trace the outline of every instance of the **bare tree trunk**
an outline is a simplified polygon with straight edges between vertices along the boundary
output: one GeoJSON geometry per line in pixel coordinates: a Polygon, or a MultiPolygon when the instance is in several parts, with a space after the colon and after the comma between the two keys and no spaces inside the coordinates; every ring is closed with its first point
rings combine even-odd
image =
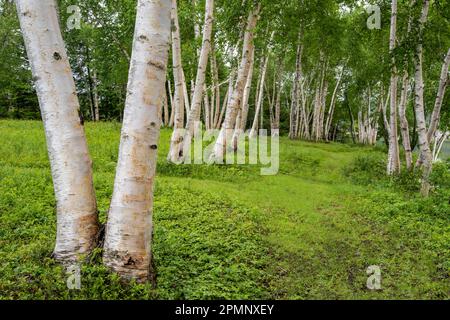
{"type": "Polygon", "coordinates": [[[163,98],[166,76],[171,24],[170,16],[171,8],[170,0],[138,0],[136,22],[128,85],[128,94],[126,100],[119,155],[113,194],[107,222],[103,261],[106,265],[125,279],[135,279],[140,282],[147,281],[151,275],[151,253],[153,198],[153,188],[156,169],[161,120],[160,107],[163,98]]]}
{"type": "Polygon", "coordinates": [[[258,120],[261,110],[263,102],[264,96],[264,87],[267,69],[269,58],[270,52],[268,52],[266,57],[265,57],[263,66],[261,72],[261,79],[259,89],[259,93],[257,101],[256,106],[255,114],[253,123],[249,136],[251,138],[255,138],[258,134],[258,120]]]}
{"type": "Polygon", "coordinates": [[[449,77],[450,53],[450,49],[449,49],[446,56],[442,67],[439,86],[437,96],[435,102],[434,109],[431,117],[430,126],[428,132],[428,139],[431,143],[439,124],[440,117],[443,101],[445,94],[446,88],[449,82],[449,77]]]}
{"type": "MultiPolygon", "coordinates": [[[[400,161],[398,137],[397,102],[397,86],[398,78],[395,58],[393,58],[392,63],[391,79],[390,90],[391,99],[390,104],[390,119],[389,142],[389,149],[387,173],[390,175],[400,172],[400,161]]],[[[389,48],[391,53],[392,54],[396,46],[397,20],[397,0],[392,0],[392,4],[390,40],[389,48]]]]}
{"type": "Polygon", "coordinates": [[[174,103],[173,107],[175,111],[174,130],[172,134],[170,148],[167,160],[174,163],[179,163],[183,156],[183,134],[182,130],[184,129],[185,108],[184,97],[185,92],[183,87],[184,79],[184,75],[182,66],[181,45],[179,23],[177,9],[177,0],[172,0],[171,18],[172,22],[172,46],[173,70],[175,86],[174,103]]]}
{"type": "Polygon", "coordinates": [[[222,125],[223,119],[228,105],[230,101],[230,97],[232,93],[233,89],[234,76],[234,72],[233,71],[230,75],[229,80],[229,86],[226,95],[224,99],[222,108],[219,116],[215,126],[216,129],[220,129],[222,125]]]}
{"type": "Polygon", "coordinates": [[[433,153],[433,162],[435,162],[439,160],[439,156],[442,150],[444,144],[450,136],[450,132],[448,131],[444,132],[436,131],[436,136],[434,144],[433,153]]]}
{"type": "Polygon", "coordinates": [[[333,119],[334,115],[337,96],[338,91],[343,77],[344,69],[345,71],[345,66],[343,66],[341,72],[338,77],[336,85],[334,90],[333,93],[327,118],[325,126],[325,138],[328,142],[331,126],[333,119]]]}
{"type": "Polygon", "coordinates": [[[401,99],[399,105],[399,113],[401,128],[402,140],[405,153],[406,163],[407,170],[411,170],[413,166],[412,161],[413,161],[412,156],[411,139],[410,141],[409,127],[408,120],[406,114],[406,109],[408,101],[408,92],[410,84],[408,72],[405,72],[402,80],[403,84],[401,95],[401,99]]]}
{"type": "Polygon", "coordinates": [[[250,57],[250,65],[246,83],[244,91],[244,97],[242,103],[241,121],[240,126],[241,131],[245,131],[247,123],[248,118],[249,104],[249,98],[250,96],[253,77],[254,69],[254,59],[255,51],[254,53],[254,48],[252,45],[252,51],[250,57]]]}
{"type": "Polygon", "coordinates": [[[79,102],[76,94],[75,84],[60,29],[57,12],[56,2],[52,0],[31,1],[27,0],[16,0],[17,10],[23,36],[34,79],[44,125],[57,206],[57,233],[54,257],[63,263],[72,263],[77,261],[84,255],[88,254],[95,245],[98,231],[97,209],[92,176],[92,162],[90,158],[84,130],[79,114],[79,102]]]}
{"type": "MultiPolygon", "coordinates": [[[[293,139],[297,138],[297,134],[299,125],[297,121],[299,120],[298,111],[300,108],[299,103],[300,105],[300,87],[302,79],[302,60],[303,44],[299,44],[297,48],[296,61],[296,70],[293,87],[293,99],[291,104],[290,119],[290,126],[289,139],[293,139]]],[[[300,41],[302,41],[302,37],[300,32],[299,37],[300,41]]]]}
{"type": "MultiPolygon", "coordinates": [[[[193,97],[191,103],[191,107],[186,127],[186,133],[184,137],[184,141],[185,145],[190,145],[188,140],[193,135],[195,127],[195,123],[200,121],[201,105],[203,96],[205,92],[204,91],[206,87],[205,82],[207,68],[209,56],[211,49],[211,39],[213,23],[214,4],[214,0],[206,0],[205,17],[203,32],[202,48],[201,48],[196,80],[193,97]]],[[[207,112],[207,121],[209,121],[209,112],[207,112]]],[[[209,106],[209,102],[207,107],[205,104],[205,111],[209,106]]]]}
{"type": "Polygon", "coordinates": [[[176,107],[174,104],[171,83],[170,84],[170,79],[168,79],[167,82],[169,93],[169,97],[171,108],[169,124],[169,127],[174,127],[175,117],[175,111],[176,107]]]}
{"type": "Polygon", "coordinates": [[[98,122],[100,121],[99,98],[98,93],[98,88],[97,81],[98,81],[97,77],[97,73],[95,69],[94,68],[93,75],[93,85],[94,103],[95,121],[98,122]]]}
{"type": "Polygon", "coordinates": [[[232,142],[232,137],[235,126],[237,114],[242,105],[243,93],[247,79],[248,73],[250,66],[250,58],[253,45],[254,31],[258,18],[261,5],[259,3],[258,6],[250,13],[248,18],[247,29],[245,32],[242,57],[237,76],[236,84],[227,107],[225,119],[215,145],[213,153],[211,156],[210,162],[220,162],[223,160],[228,144],[232,142]]]}
{"type": "Polygon", "coordinates": [[[273,135],[271,136],[275,136],[279,134],[280,126],[281,103],[281,96],[283,88],[282,87],[282,82],[280,78],[277,86],[277,90],[274,108],[275,108],[274,115],[272,130],[271,134],[273,135]]]}
{"type": "Polygon", "coordinates": [[[415,54],[415,111],[417,122],[417,131],[419,139],[419,146],[422,156],[423,164],[422,188],[421,192],[423,196],[428,197],[431,187],[430,182],[430,177],[432,170],[432,155],[428,138],[424,106],[424,88],[422,62],[423,64],[423,54],[422,37],[424,25],[427,19],[429,7],[429,0],[425,0],[422,13],[419,24],[419,40],[415,54]]]}

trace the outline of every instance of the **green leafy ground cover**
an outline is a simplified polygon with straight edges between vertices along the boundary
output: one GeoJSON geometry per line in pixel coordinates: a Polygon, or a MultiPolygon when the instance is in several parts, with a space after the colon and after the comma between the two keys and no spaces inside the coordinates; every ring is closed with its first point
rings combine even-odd
{"type": "MultiPolygon", "coordinates": [[[[448,163],[439,164],[434,172],[435,189],[430,199],[421,199],[416,191],[420,179],[414,174],[404,174],[393,179],[384,177],[385,156],[382,151],[370,148],[338,144],[317,144],[281,139],[281,156],[280,173],[276,176],[260,176],[258,168],[246,166],[176,166],[165,162],[171,130],[162,130],[155,196],[153,252],[158,285],[124,284],[101,265],[101,249],[97,250],[82,269],[82,288],[78,291],[67,290],[65,271],[51,259],[55,235],[55,204],[42,124],[34,121],[0,121],[0,286],[0,299],[304,299],[450,299],[450,176],[448,163]],[[371,265],[379,265],[382,271],[382,291],[371,291],[366,288],[366,268],[371,265]]],[[[87,124],[88,141],[94,163],[95,183],[101,219],[104,223],[112,190],[121,125],[114,123],[87,124]]]]}

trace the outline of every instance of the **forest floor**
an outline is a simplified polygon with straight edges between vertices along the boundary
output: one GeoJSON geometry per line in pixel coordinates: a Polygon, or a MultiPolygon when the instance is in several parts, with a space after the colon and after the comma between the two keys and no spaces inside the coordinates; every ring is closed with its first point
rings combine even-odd
{"type": "MultiPolygon", "coordinates": [[[[101,249],[97,249],[81,268],[81,290],[67,290],[67,274],[51,258],[55,237],[55,203],[42,123],[35,121],[4,121],[0,123],[0,277],[0,299],[305,299],[450,299],[450,193],[448,165],[443,164],[435,170],[436,189],[430,200],[417,197],[416,175],[404,175],[392,179],[384,178],[385,156],[381,149],[339,144],[319,144],[281,139],[280,173],[275,176],[260,176],[258,166],[177,166],[166,163],[171,131],[164,129],[161,138],[155,194],[153,251],[158,285],[124,284],[101,265],[101,249]],[[372,291],[367,288],[367,268],[372,265],[379,266],[381,273],[381,290],[372,291]]],[[[113,186],[121,126],[116,123],[88,124],[86,126],[89,145],[94,164],[94,178],[101,220],[105,221],[113,186]]]]}

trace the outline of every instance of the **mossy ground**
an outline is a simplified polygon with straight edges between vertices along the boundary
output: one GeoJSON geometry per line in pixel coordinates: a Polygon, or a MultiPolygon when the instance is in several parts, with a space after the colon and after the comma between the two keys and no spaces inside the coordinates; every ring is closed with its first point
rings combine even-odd
{"type": "MultiPolygon", "coordinates": [[[[450,239],[449,174],[447,165],[438,166],[435,174],[436,188],[431,199],[421,199],[416,192],[417,177],[405,175],[392,179],[383,177],[384,153],[377,149],[337,144],[317,144],[281,139],[281,156],[280,173],[275,176],[260,176],[258,168],[246,166],[176,166],[165,163],[171,130],[162,130],[155,194],[153,254],[157,275],[157,286],[123,283],[101,265],[101,251],[97,250],[82,270],[82,290],[67,290],[65,271],[51,259],[55,236],[55,204],[42,124],[34,121],[0,121],[0,294],[0,299],[394,299],[450,299],[450,239]],[[367,268],[371,265],[379,265],[382,271],[382,291],[371,291],[366,288],[367,268]]],[[[121,125],[114,123],[87,124],[86,128],[89,145],[94,164],[95,184],[101,220],[105,221],[112,191],[121,125]]]]}

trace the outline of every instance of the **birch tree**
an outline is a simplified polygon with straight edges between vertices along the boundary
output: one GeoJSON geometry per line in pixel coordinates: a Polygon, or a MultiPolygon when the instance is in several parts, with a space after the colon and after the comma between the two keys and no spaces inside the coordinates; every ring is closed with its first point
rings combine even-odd
{"type": "Polygon", "coordinates": [[[92,177],[92,164],[89,154],[84,131],[79,114],[79,104],[71,69],[65,48],[58,19],[57,6],[55,0],[16,0],[17,11],[39,101],[45,131],[57,206],[57,231],[56,246],[53,254],[56,259],[64,263],[74,263],[89,252],[95,246],[98,229],[97,209],[92,177]]]}
{"type": "MultiPolygon", "coordinates": [[[[191,103],[191,108],[186,127],[186,134],[184,138],[184,145],[186,146],[190,144],[190,138],[193,135],[196,123],[200,121],[200,115],[203,96],[206,92],[206,87],[205,80],[209,56],[211,49],[211,39],[213,24],[214,4],[214,0],[206,0],[205,17],[203,32],[202,46],[200,52],[197,73],[193,96],[191,103]]],[[[205,108],[206,121],[209,121],[209,112],[205,108]]],[[[209,103],[204,107],[209,109],[209,103]]]]}
{"type": "Polygon", "coordinates": [[[153,190],[161,121],[160,109],[165,88],[166,73],[171,25],[170,20],[171,2],[166,0],[138,0],[136,21],[129,75],[128,90],[126,101],[114,190],[108,217],[103,260],[106,265],[125,279],[135,279],[139,281],[147,281],[150,276],[152,228],[153,190]]]}
{"type": "MultiPolygon", "coordinates": [[[[392,57],[392,64],[390,88],[390,102],[389,145],[388,164],[387,171],[389,175],[395,174],[400,172],[400,161],[398,137],[397,100],[397,81],[398,83],[397,69],[395,65],[396,61],[394,57],[392,57]]],[[[389,46],[390,54],[393,55],[396,45],[397,35],[397,0],[392,0],[391,11],[391,20],[390,39],[389,46]]]]}
{"type": "Polygon", "coordinates": [[[219,162],[223,160],[227,148],[232,142],[232,137],[235,127],[237,115],[240,110],[242,102],[244,89],[246,84],[248,73],[250,67],[251,53],[253,45],[254,31],[258,19],[260,8],[260,3],[256,8],[252,10],[248,16],[246,30],[244,35],[244,39],[242,57],[238,71],[237,79],[233,91],[230,95],[229,103],[228,103],[224,122],[221,129],[210,158],[210,162],[219,162]]]}
{"type": "Polygon", "coordinates": [[[173,101],[174,117],[174,130],[172,134],[170,147],[168,157],[168,162],[178,163],[183,155],[183,133],[185,114],[185,100],[186,98],[184,86],[185,82],[182,61],[181,49],[180,30],[178,17],[177,0],[172,0],[171,16],[172,30],[171,34],[172,36],[172,51],[173,69],[175,88],[173,101]]]}
{"type": "Polygon", "coordinates": [[[426,125],[424,102],[424,92],[423,69],[423,46],[422,41],[424,25],[427,20],[429,8],[429,0],[424,0],[424,3],[421,16],[418,23],[418,42],[416,48],[414,60],[415,68],[415,111],[417,122],[417,131],[419,139],[419,146],[423,161],[423,166],[422,185],[421,192],[423,196],[428,196],[430,191],[431,186],[429,181],[432,169],[432,153],[430,147],[426,125]]]}

